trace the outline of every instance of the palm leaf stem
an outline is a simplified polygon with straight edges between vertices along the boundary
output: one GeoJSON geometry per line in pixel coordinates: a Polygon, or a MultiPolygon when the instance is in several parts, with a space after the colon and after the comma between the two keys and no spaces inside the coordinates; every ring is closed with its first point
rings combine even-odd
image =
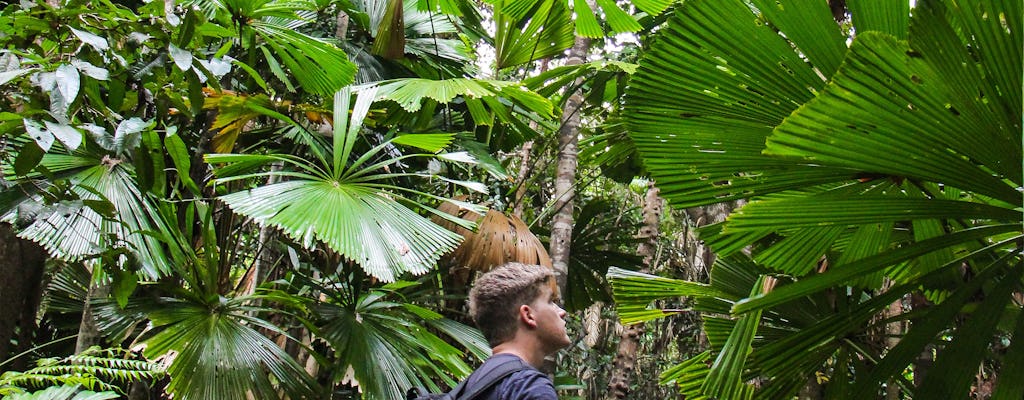
{"type": "MultiPolygon", "coordinates": [[[[379,162],[358,170],[354,170],[360,165],[353,164],[339,179],[341,181],[359,181],[374,180],[389,176],[395,176],[390,173],[374,175],[367,177],[363,177],[368,174],[379,170],[386,166],[398,163],[406,159],[420,157],[433,157],[433,154],[406,154],[401,156],[396,157],[379,162]],[[364,179],[354,179],[362,177],[364,179]]],[[[362,163],[369,157],[364,156],[359,162],[362,163]]],[[[372,154],[368,153],[367,154],[372,156],[372,154]]]]}
{"type": "Polygon", "coordinates": [[[293,177],[308,180],[323,180],[323,177],[314,176],[298,172],[278,171],[270,171],[264,172],[234,176],[223,178],[218,178],[212,181],[215,183],[224,183],[262,177],[277,176],[293,177]]]}

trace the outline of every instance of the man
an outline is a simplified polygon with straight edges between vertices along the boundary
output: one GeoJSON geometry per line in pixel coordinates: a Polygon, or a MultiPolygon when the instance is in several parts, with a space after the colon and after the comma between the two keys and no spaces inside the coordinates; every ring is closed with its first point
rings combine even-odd
{"type": "MultiPolygon", "coordinates": [[[[558,400],[553,383],[547,375],[539,371],[546,356],[554,353],[570,344],[563,319],[566,313],[558,304],[559,298],[553,272],[550,268],[518,263],[506,263],[484,274],[477,279],[469,295],[470,313],[492,348],[492,356],[484,363],[521,363],[522,369],[511,374],[476,398],[480,400],[558,400]]],[[[475,374],[468,377],[467,386],[471,386],[481,378],[475,374]]]]}

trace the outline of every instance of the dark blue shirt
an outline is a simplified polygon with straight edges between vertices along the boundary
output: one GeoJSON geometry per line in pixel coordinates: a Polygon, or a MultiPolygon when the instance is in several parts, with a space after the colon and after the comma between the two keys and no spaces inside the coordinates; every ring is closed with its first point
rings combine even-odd
{"type": "Polygon", "coordinates": [[[525,368],[507,377],[491,389],[480,394],[475,400],[558,400],[553,383],[547,375],[534,368],[513,354],[498,354],[491,357],[488,361],[501,357],[512,357],[522,362],[525,368]]]}

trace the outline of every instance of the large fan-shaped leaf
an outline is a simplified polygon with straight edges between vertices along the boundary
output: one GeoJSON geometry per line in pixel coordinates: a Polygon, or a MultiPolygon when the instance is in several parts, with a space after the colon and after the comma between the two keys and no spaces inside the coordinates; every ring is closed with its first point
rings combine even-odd
{"type": "MultiPolygon", "coordinates": [[[[389,183],[392,179],[411,176],[430,176],[426,174],[389,172],[388,167],[410,157],[436,157],[432,154],[390,155],[394,140],[387,141],[357,155],[352,153],[360,136],[363,120],[374,100],[378,98],[379,87],[371,86],[361,90],[354,106],[350,107],[351,97],[348,87],[335,95],[333,149],[330,164],[322,165],[296,157],[223,154],[205,156],[208,162],[225,165],[215,170],[221,182],[271,175],[287,176],[290,180],[226,195],[220,198],[236,212],[250,217],[261,223],[273,225],[308,247],[319,241],[361,266],[372,276],[391,282],[406,272],[421,274],[427,271],[441,255],[455,248],[460,237],[412,211],[399,201],[416,204],[402,196],[406,193],[441,200],[447,199],[389,183]],[[283,161],[299,172],[289,170],[250,174],[248,170],[273,161],[283,161]]],[[[417,203],[421,209],[465,226],[473,224],[417,203]]],[[[424,141],[400,136],[398,141],[427,146],[424,141]]],[[[447,180],[466,187],[477,188],[473,183],[447,180]]],[[[457,203],[472,209],[480,208],[461,202],[457,203]]]]}
{"type": "MultiPolygon", "coordinates": [[[[19,237],[37,242],[54,257],[69,261],[80,260],[114,248],[125,248],[136,255],[142,267],[141,272],[153,279],[169,273],[170,266],[158,240],[146,233],[159,230],[160,221],[156,216],[155,208],[150,199],[141,192],[134,176],[134,168],[124,160],[95,154],[76,153],[76,155],[47,154],[42,161],[43,166],[56,173],[66,174],[72,185],[70,189],[77,198],[41,208],[32,223],[19,233],[19,237]]],[[[5,219],[12,220],[18,216],[15,208],[6,214],[5,219]]],[[[21,202],[42,202],[41,197],[32,197],[21,202]]]]}
{"type": "MultiPolygon", "coordinates": [[[[447,333],[467,333],[471,328],[443,318],[437,314],[413,305],[390,300],[393,296],[382,290],[371,290],[352,304],[340,299],[335,303],[320,304],[315,310],[327,323],[318,329],[321,336],[331,344],[341,357],[342,373],[348,367],[367,399],[391,399],[404,397],[404,391],[411,387],[426,387],[433,391],[439,391],[438,385],[424,377],[440,377],[451,387],[455,382],[441,371],[455,371],[458,379],[472,371],[462,359],[463,353],[426,329],[426,325],[435,326],[447,333]]],[[[460,340],[470,339],[471,347],[481,350],[486,345],[478,331],[460,340]]]]}
{"type": "Polygon", "coordinates": [[[250,25],[266,42],[276,55],[290,71],[290,75],[303,85],[305,90],[311,93],[327,96],[332,94],[353,81],[356,69],[341,49],[323,40],[302,34],[289,27],[262,21],[255,21],[250,25]]]}
{"type": "Polygon", "coordinates": [[[529,16],[517,16],[517,12],[508,8],[524,3],[517,0],[502,0],[495,10],[495,21],[497,28],[495,35],[495,61],[499,69],[515,66],[559,54],[573,45],[575,37],[570,19],[570,11],[563,0],[535,0],[529,4],[529,16]]]}
{"type": "Polygon", "coordinates": [[[619,317],[624,324],[637,323],[663,317],[682,310],[669,310],[653,309],[648,306],[655,300],[685,296],[690,296],[728,299],[734,297],[709,285],[661,277],[654,275],[613,267],[608,270],[607,277],[612,289],[619,317]]]}
{"type": "MultiPolygon", "coordinates": [[[[894,2],[849,1],[857,36],[848,50],[831,15],[812,8],[796,9],[788,2],[753,1],[753,8],[740,1],[701,2],[685,2],[642,61],[630,84],[625,111],[629,130],[646,165],[673,206],[686,207],[740,198],[753,199],[726,223],[705,229],[710,246],[736,254],[749,245],[756,259],[790,275],[808,274],[767,294],[748,297],[731,305],[733,314],[761,310],[765,316],[791,309],[795,301],[828,305],[819,299],[836,286],[871,284],[884,272],[899,285],[882,296],[858,298],[859,289],[845,288],[849,303],[826,310],[837,318],[833,325],[792,324],[796,337],[822,351],[797,362],[782,344],[752,353],[748,374],[770,376],[760,393],[767,397],[790,397],[811,372],[833,357],[828,349],[836,339],[851,340],[851,321],[867,321],[899,294],[941,285],[949,292],[947,302],[976,294],[985,313],[1001,315],[1005,298],[996,290],[968,290],[955,268],[966,268],[974,274],[968,284],[986,287],[1020,279],[1005,268],[1020,264],[1021,144],[1020,1],[921,1],[907,24],[907,5],[894,2]],[[812,258],[805,252],[824,257],[818,274],[807,269],[812,258]],[[754,45],[733,46],[739,38],[754,45]]],[[[944,331],[953,336],[941,378],[950,385],[930,385],[931,397],[960,396],[970,376],[950,366],[976,365],[997,326],[998,317],[979,318],[977,325],[957,330],[956,316],[968,310],[951,302],[947,310],[918,310],[934,329],[911,335],[889,354],[872,354],[853,346],[833,353],[882,360],[866,382],[856,377],[864,396],[874,395],[879,381],[895,378],[927,344],[947,345],[935,335],[944,331]]],[[[707,300],[704,306],[718,310],[728,302],[707,300]]],[[[844,373],[864,374],[867,368],[844,369],[844,373]]]]}
{"type": "MultiPolygon", "coordinates": [[[[998,102],[982,103],[976,93],[984,93],[980,83],[962,88],[965,73],[945,77],[928,64],[948,62],[967,63],[966,48],[962,59],[932,61],[931,53],[918,52],[888,36],[868,32],[858,36],[841,71],[823,93],[781,124],[769,139],[766,154],[803,157],[809,162],[839,167],[850,167],[888,175],[907,176],[944,183],[1016,204],[1021,196],[1014,185],[1006,185],[1002,179],[1021,183],[1020,123],[1008,124],[997,113],[998,102]],[[961,85],[946,85],[945,82],[955,82],[961,85]]],[[[940,49],[943,55],[958,48],[940,49]]],[[[956,39],[950,31],[951,38],[934,38],[938,40],[956,39]]]]}
{"type": "MultiPolygon", "coordinates": [[[[631,80],[626,99],[627,126],[647,169],[657,181],[664,197],[677,207],[688,207],[812,185],[852,177],[852,170],[813,167],[761,156],[765,140],[773,127],[825,86],[825,79],[820,75],[830,63],[817,58],[841,60],[843,48],[832,45],[814,47],[814,52],[800,53],[770,25],[761,22],[742,1],[697,1],[685,2],[667,25],[631,80]]],[[[839,30],[829,16],[826,20],[808,19],[788,24],[803,30],[839,30]]],[[[821,2],[788,7],[826,8],[821,2]]]]}
{"type": "Polygon", "coordinates": [[[377,88],[375,101],[388,100],[393,101],[409,112],[417,112],[426,98],[441,103],[448,103],[460,96],[468,101],[472,99],[487,100],[486,104],[494,111],[494,106],[503,104],[495,100],[508,101],[523,109],[545,118],[554,118],[554,107],[550,101],[514,82],[491,80],[459,79],[434,80],[413,78],[387,81],[372,85],[377,88]]]}
{"type": "Polygon", "coordinates": [[[310,180],[294,180],[229,194],[221,198],[237,212],[249,216],[262,223],[280,226],[284,233],[298,240],[308,247],[320,240],[362,266],[369,274],[388,281],[393,281],[404,272],[422,274],[429,270],[437,258],[457,245],[459,236],[433,223],[398,203],[384,192],[360,185],[310,180]]]}
{"type": "Polygon", "coordinates": [[[161,330],[146,341],[148,345],[144,353],[152,359],[173,350],[177,353],[167,371],[172,378],[168,390],[183,399],[212,399],[241,400],[255,396],[259,398],[277,398],[279,388],[293,398],[311,398],[316,385],[311,376],[275,343],[253,327],[278,330],[271,325],[246,315],[249,310],[241,305],[246,299],[232,299],[210,304],[178,299],[165,299],[165,304],[149,314],[154,326],[161,330]]]}

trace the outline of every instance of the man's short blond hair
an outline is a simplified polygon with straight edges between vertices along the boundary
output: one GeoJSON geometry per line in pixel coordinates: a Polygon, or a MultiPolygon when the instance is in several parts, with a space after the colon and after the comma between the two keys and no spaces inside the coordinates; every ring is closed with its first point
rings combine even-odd
{"type": "Polygon", "coordinates": [[[469,302],[470,314],[492,347],[512,339],[516,332],[519,306],[533,302],[539,296],[544,286],[551,285],[554,275],[552,269],[542,266],[510,262],[497,267],[477,278],[469,294],[469,302]]]}

